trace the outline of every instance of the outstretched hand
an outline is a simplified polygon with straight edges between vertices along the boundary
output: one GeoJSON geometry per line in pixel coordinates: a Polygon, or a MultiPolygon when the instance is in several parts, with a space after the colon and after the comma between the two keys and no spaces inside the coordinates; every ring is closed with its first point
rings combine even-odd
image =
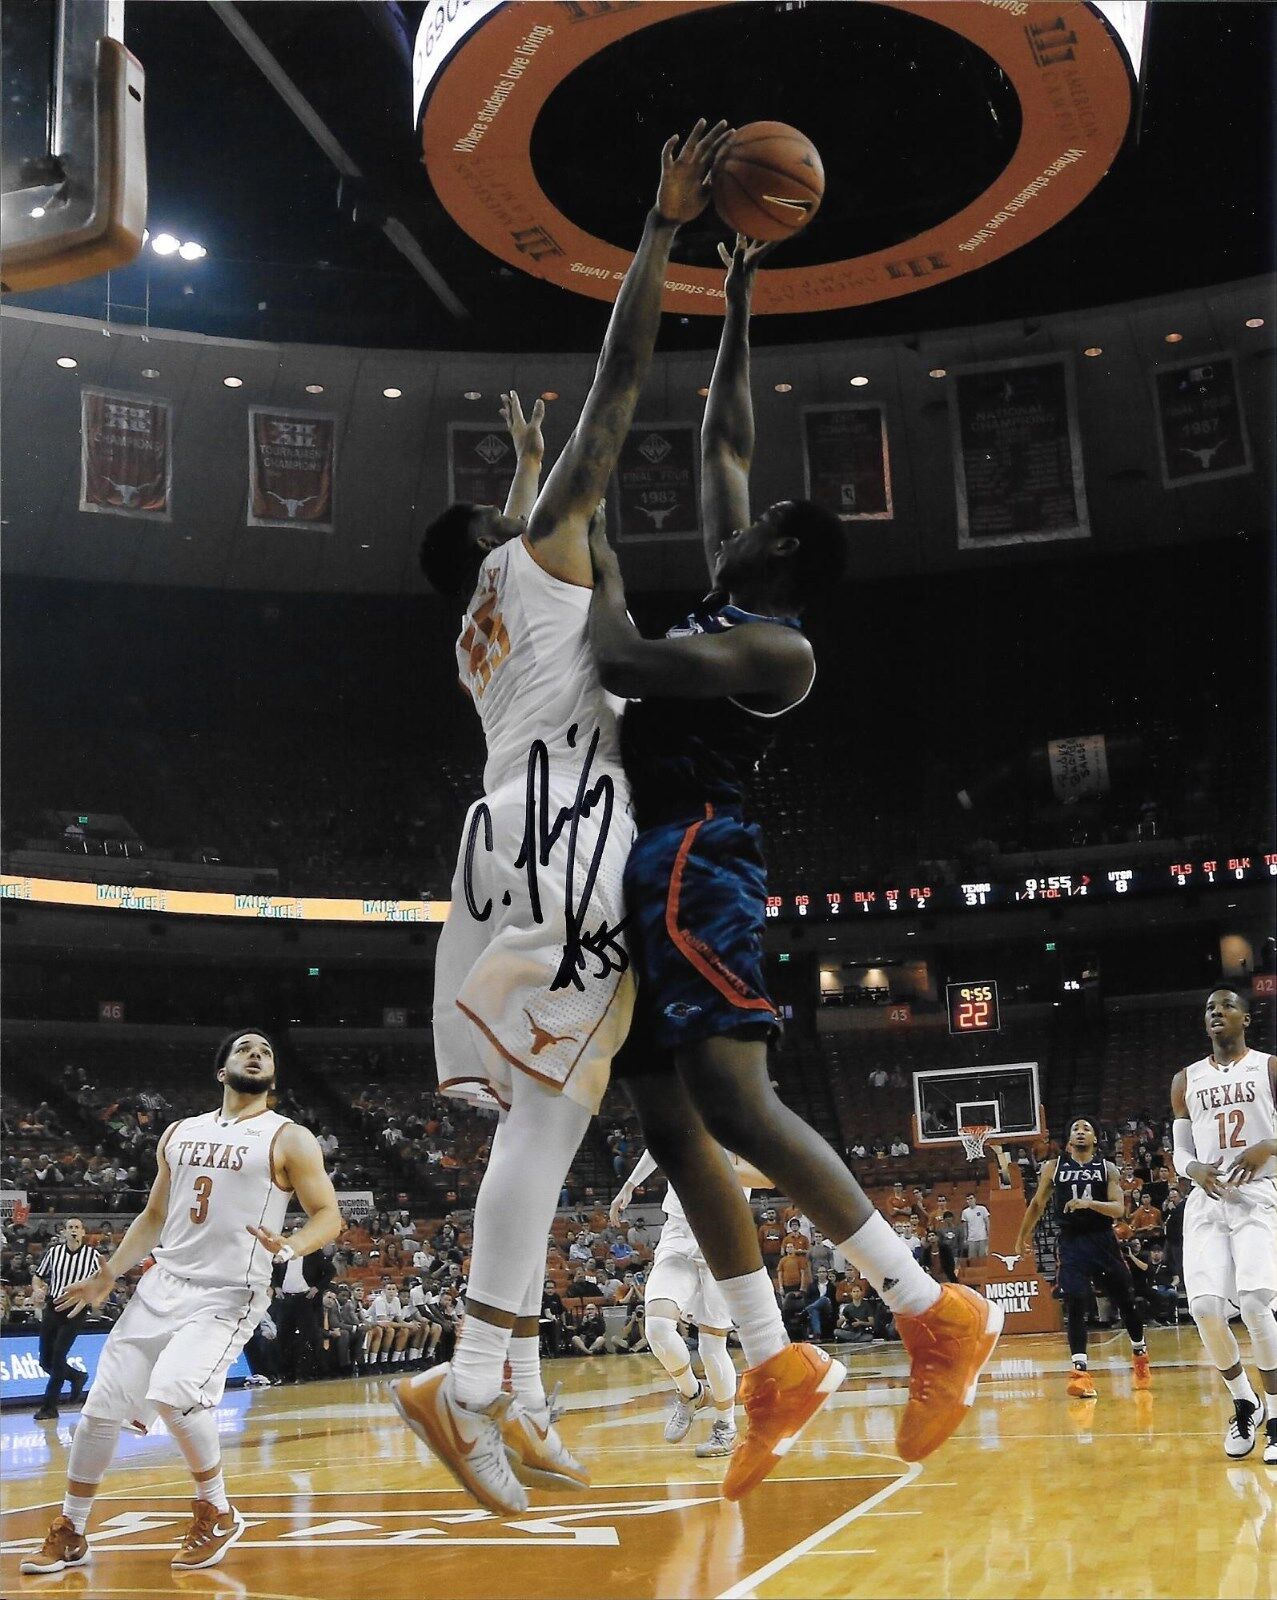
{"type": "Polygon", "coordinates": [[[500,395],[500,410],[518,457],[540,459],[544,453],[544,441],[541,429],[545,413],[544,401],[538,397],[529,416],[525,418],[517,392],[512,390],[500,395]]]}
{"type": "Polygon", "coordinates": [[[55,1302],[55,1309],[73,1318],[85,1311],[96,1311],[103,1305],[114,1287],[114,1279],[106,1272],[105,1267],[100,1267],[95,1273],[80,1282],[70,1285],[55,1302]]]}
{"type": "Polygon", "coordinates": [[[668,222],[678,225],[692,221],[702,213],[709,202],[712,173],[716,161],[735,131],[721,120],[706,131],[705,118],[697,121],[677,155],[678,136],[671,136],[661,152],[661,174],[656,203],[660,216],[668,222]]]}
{"type": "Polygon", "coordinates": [[[619,574],[619,563],[607,535],[606,501],[601,499],[590,519],[588,531],[588,543],[594,578],[597,585],[606,575],[619,574]]]}
{"type": "Polygon", "coordinates": [[[758,265],[781,241],[755,241],[738,232],[734,248],[730,250],[725,243],[720,242],[717,247],[720,258],[728,270],[724,288],[729,301],[736,303],[746,302],[751,292],[758,265]]]}

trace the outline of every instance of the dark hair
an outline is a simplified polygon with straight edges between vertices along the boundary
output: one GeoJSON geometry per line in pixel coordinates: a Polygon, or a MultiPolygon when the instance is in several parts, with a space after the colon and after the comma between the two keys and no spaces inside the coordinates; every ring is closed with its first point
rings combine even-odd
{"type": "Polygon", "coordinates": [[[219,1071],[224,1067],[235,1042],[249,1034],[254,1034],[266,1040],[278,1065],[278,1055],[274,1042],[264,1029],[250,1026],[239,1028],[228,1034],[221,1040],[216,1049],[214,1059],[214,1071],[219,1071]]]}
{"type": "Polygon", "coordinates": [[[1249,1012],[1251,1008],[1246,991],[1228,982],[1220,982],[1212,987],[1208,992],[1206,997],[1208,1001],[1210,996],[1217,992],[1229,993],[1235,996],[1245,1011],[1249,1012]]]}
{"type": "Polygon", "coordinates": [[[772,531],[774,537],[793,538],[798,541],[798,548],[784,560],[783,572],[792,598],[801,606],[837,585],[844,571],[846,558],[844,533],[841,524],[833,514],[810,501],[794,501],[785,503],[774,520],[772,531]]]}
{"type": "Polygon", "coordinates": [[[437,591],[450,598],[467,598],[473,589],[477,576],[479,552],[469,536],[470,522],[476,508],[473,504],[459,502],[452,505],[427,527],[419,548],[419,562],[423,573],[437,591]]]}
{"type": "Polygon", "coordinates": [[[1099,1121],[1087,1113],[1077,1113],[1070,1118],[1065,1130],[1065,1136],[1063,1143],[1067,1145],[1069,1138],[1076,1123],[1085,1121],[1091,1127],[1095,1135],[1096,1145],[1097,1150],[1101,1149],[1105,1142],[1103,1130],[1099,1121]]]}

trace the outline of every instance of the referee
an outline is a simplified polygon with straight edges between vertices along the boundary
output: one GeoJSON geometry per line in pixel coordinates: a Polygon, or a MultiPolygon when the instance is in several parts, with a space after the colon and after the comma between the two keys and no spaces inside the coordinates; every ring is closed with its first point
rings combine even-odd
{"type": "Polygon", "coordinates": [[[67,1314],[56,1309],[55,1303],[70,1286],[90,1277],[100,1268],[101,1261],[98,1251],[85,1243],[85,1230],[81,1219],[71,1218],[64,1225],[64,1240],[47,1248],[33,1276],[33,1303],[42,1308],[39,1360],[49,1379],[40,1408],[34,1415],[35,1420],[56,1420],[59,1414],[57,1404],[64,1380],[70,1384],[72,1401],[80,1398],[87,1381],[86,1374],[68,1365],[67,1357],[84,1321],[78,1311],[67,1314]]]}

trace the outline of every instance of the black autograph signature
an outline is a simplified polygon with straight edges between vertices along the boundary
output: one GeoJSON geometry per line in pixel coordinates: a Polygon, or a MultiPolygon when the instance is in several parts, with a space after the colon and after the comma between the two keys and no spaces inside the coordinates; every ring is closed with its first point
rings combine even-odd
{"type": "MultiPolygon", "coordinates": [[[[567,829],[564,911],[567,936],[551,991],[571,986],[583,991],[585,974],[599,979],[628,970],[629,958],[621,939],[627,918],[610,927],[605,919],[591,932],[583,926],[606,846],[615,806],[615,784],[607,772],[590,782],[600,734],[595,728],[581,768],[573,804],[550,814],[548,748],[542,740],[534,741],[528,755],[523,839],[513,866],[526,872],[531,918],[539,924],[545,921],[537,869],[548,865],[552,852],[567,829]],[[574,901],[579,821],[599,811],[599,830],[579,899],[574,901]],[[587,957],[597,962],[597,969],[587,974],[587,957]]],[[[493,909],[490,897],[481,907],[475,899],[472,871],[481,828],[483,851],[493,852],[492,816],[485,801],[473,810],[465,841],[464,891],[469,914],[477,921],[488,921],[493,909]]],[[[568,745],[575,747],[576,725],[568,731],[568,745]]]]}

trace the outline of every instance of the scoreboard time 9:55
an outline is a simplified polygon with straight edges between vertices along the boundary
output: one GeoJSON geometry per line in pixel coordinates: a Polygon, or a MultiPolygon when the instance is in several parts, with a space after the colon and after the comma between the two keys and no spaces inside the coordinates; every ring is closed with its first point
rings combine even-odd
{"type": "Polygon", "coordinates": [[[946,983],[946,994],[949,1032],[951,1036],[1000,1031],[1000,1014],[997,985],[994,979],[946,983]]]}

